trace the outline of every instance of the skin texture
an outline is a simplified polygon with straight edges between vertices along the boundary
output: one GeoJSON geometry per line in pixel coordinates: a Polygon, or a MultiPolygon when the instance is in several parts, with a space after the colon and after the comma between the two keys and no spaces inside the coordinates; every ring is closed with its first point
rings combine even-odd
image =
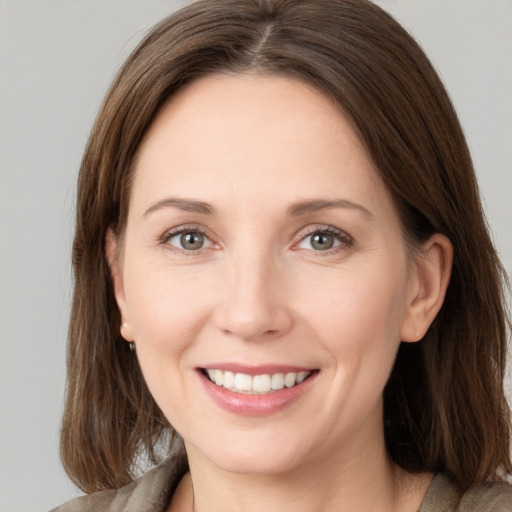
{"type": "Polygon", "coordinates": [[[148,386],[164,414],[185,440],[192,474],[178,492],[172,510],[190,510],[193,482],[196,510],[316,510],[417,510],[429,481],[430,475],[409,476],[393,467],[386,454],[383,435],[382,394],[401,340],[412,342],[421,339],[441,306],[450,273],[451,245],[445,237],[437,234],[412,255],[404,242],[400,222],[390,197],[350,123],[330,101],[306,84],[280,77],[217,75],[201,79],[180,92],[161,110],[139,149],[125,235],[120,248],[111,232],[106,242],[123,323],[120,331],[126,340],[136,342],[137,354],[148,386]],[[206,392],[198,368],[215,368],[227,363],[247,366],[290,365],[318,371],[298,398],[271,414],[251,416],[224,410],[206,392]],[[204,232],[204,245],[198,250],[185,250],[175,229],[204,232]],[[290,209],[299,202],[344,200],[340,205],[290,214],[290,209]],[[312,244],[312,234],[335,229],[332,249],[322,251],[312,244]],[[209,203],[212,212],[187,211],[168,198],[209,203]]]}

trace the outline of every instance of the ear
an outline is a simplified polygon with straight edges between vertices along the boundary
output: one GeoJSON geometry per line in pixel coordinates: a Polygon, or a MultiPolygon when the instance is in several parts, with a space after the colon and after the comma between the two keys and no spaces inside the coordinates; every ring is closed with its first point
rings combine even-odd
{"type": "Polygon", "coordinates": [[[401,340],[407,342],[415,342],[423,338],[442,306],[451,275],[453,256],[453,246],[449,239],[444,235],[437,233],[429,238],[422,247],[419,255],[415,255],[411,271],[408,300],[401,328],[401,340]]]}
{"type": "Polygon", "coordinates": [[[118,245],[118,239],[110,228],[106,236],[106,243],[105,245],[106,255],[112,279],[116,301],[121,314],[121,322],[120,331],[121,335],[125,340],[130,342],[134,340],[132,329],[128,313],[128,309],[125,296],[122,270],[120,267],[118,245]]]}

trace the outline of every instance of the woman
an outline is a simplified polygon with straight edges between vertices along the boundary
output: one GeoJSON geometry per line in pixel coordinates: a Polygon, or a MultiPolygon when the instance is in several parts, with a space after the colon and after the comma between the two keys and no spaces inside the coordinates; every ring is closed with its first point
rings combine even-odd
{"type": "Polygon", "coordinates": [[[110,88],[92,131],[80,172],[74,257],[75,287],[68,357],[68,394],[61,439],[63,465],[74,482],[89,495],[56,509],[182,511],[245,510],[391,510],[395,511],[510,510],[512,490],[503,480],[512,470],[509,452],[510,416],[503,390],[507,323],[501,266],[488,236],[467,145],[446,92],[424,54],[406,32],[382,10],[365,0],[286,1],[197,1],[157,25],[128,59],[110,88]],[[145,457],[160,465],[132,483],[138,460],[145,457]]]}

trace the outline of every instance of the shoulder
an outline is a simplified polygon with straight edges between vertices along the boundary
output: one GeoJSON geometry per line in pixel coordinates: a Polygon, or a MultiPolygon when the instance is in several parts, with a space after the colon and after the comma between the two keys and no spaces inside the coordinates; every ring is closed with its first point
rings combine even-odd
{"type": "Polygon", "coordinates": [[[504,482],[497,482],[482,485],[471,489],[462,496],[461,503],[461,512],[471,512],[475,511],[490,512],[512,512],[512,486],[504,482]]]}
{"type": "Polygon", "coordinates": [[[433,480],[421,506],[419,512],[512,512],[512,486],[504,482],[500,482],[488,483],[477,486],[471,488],[461,496],[456,487],[450,479],[443,475],[436,475],[433,480]]]}
{"type": "Polygon", "coordinates": [[[146,473],[142,477],[119,489],[110,489],[78,497],[52,510],[51,512],[132,512],[138,511],[155,512],[164,512],[169,502],[173,492],[182,475],[177,469],[172,459],[167,459],[146,473]]]}

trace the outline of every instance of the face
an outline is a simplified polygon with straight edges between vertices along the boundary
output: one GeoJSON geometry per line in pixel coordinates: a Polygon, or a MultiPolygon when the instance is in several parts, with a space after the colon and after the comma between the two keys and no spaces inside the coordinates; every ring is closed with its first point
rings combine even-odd
{"type": "Polygon", "coordinates": [[[141,145],[136,166],[127,224],[120,257],[113,271],[117,298],[124,324],[121,331],[125,339],[136,341],[136,353],[151,393],[171,424],[184,437],[189,454],[230,471],[275,474],[317,461],[363,451],[382,441],[382,393],[402,337],[409,326],[409,307],[416,283],[392,201],[350,123],[328,99],[303,83],[277,77],[219,75],[203,78],[179,93],[162,109],[141,145]]]}

